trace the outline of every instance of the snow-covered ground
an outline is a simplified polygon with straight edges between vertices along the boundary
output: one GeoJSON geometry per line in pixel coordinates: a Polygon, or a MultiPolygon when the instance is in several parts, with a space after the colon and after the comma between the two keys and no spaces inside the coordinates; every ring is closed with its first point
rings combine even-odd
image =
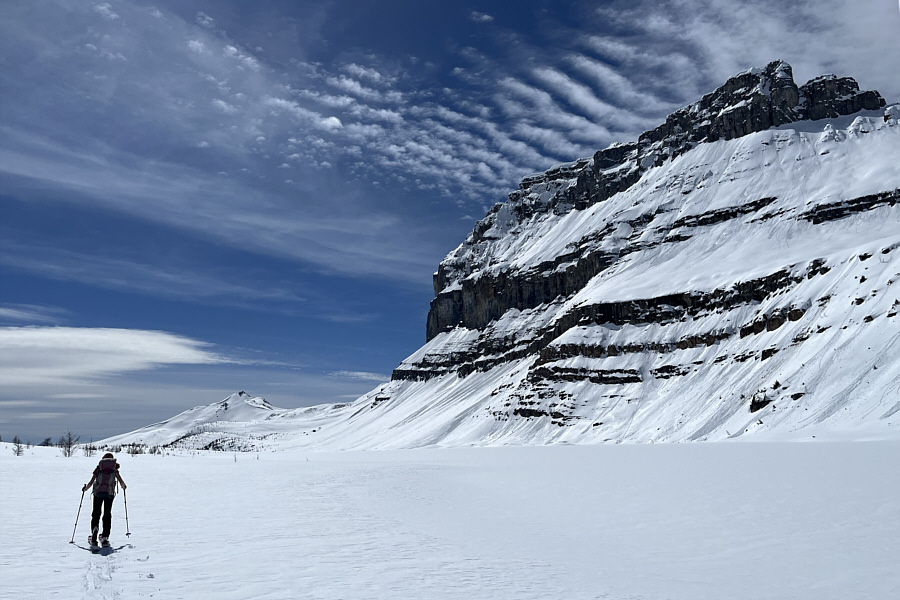
{"type": "Polygon", "coordinates": [[[85,496],[74,544],[69,545],[81,491],[99,457],[62,458],[56,449],[34,448],[15,458],[8,444],[0,444],[2,544],[0,551],[0,596],[13,599],[296,599],[628,599],[632,600],[771,599],[896,599],[900,584],[900,440],[865,442],[719,442],[688,444],[516,447],[357,452],[202,453],[162,456],[118,454],[127,489],[131,537],[126,538],[123,498],[114,501],[113,554],[95,555],[84,549],[90,515],[89,496],[85,496]]]}

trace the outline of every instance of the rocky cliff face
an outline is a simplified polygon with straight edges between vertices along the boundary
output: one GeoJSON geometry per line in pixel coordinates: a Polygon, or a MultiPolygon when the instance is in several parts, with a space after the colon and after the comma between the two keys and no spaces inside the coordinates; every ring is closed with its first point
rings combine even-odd
{"type": "MultiPolygon", "coordinates": [[[[858,84],[851,78],[819,77],[799,87],[794,83],[791,66],[778,60],[761,69],[753,69],[730,78],[722,87],[668,116],[664,124],[641,135],[637,142],[613,146],[596,153],[592,159],[584,159],[525,179],[504,204],[495,205],[485,219],[479,222],[466,241],[443,260],[434,278],[435,300],[431,303],[426,330],[427,339],[458,326],[481,329],[510,309],[528,309],[578,291],[592,278],[615,263],[615,256],[596,250],[597,242],[612,231],[593,231],[584,239],[574,241],[570,251],[542,264],[515,271],[497,269],[491,261],[492,243],[515,234],[530,235],[525,224],[544,212],[562,216],[572,210],[583,210],[633,186],[646,171],[705,142],[734,139],[781,125],[806,120],[816,120],[883,108],[885,101],[876,91],[860,92],[858,84]],[[485,254],[487,262],[472,257],[485,254]]],[[[647,226],[638,219],[627,224],[639,228],[647,226]]],[[[641,246],[632,246],[624,251],[634,251],[641,246]]]]}
{"type": "Polygon", "coordinates": [[[587,158],[526,178],[504,203],[496,204],[462,244],[445,258],[434,277],[435,295],[427,321],[427,344],[394,371],[392,383],[376,391],[378,411],[419,397],[433,409],[420,408],[420,426],[429,412],[457,410],[458,423],[427,439],[562,440],[639,440],[706,439],[745,434],[764,427],[805,428],[827,421],[840,411],[858,410],[873,419],[897,419],[900,381],[900,322],[897,317],[900,244],[900,177],[894,163],[900,154],[900,126],[877,91],[861,91],[854,79],[822,76],[798,87],[786,62],[777,62],[739,74],[631,143],[615,145],[587,158]]]}

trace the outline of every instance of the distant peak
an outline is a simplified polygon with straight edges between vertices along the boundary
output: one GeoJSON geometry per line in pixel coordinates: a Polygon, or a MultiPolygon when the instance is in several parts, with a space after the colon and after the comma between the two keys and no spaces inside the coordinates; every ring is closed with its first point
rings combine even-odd
{"type": "Polygon", "coordinates": [[[770,62],[764,67],[755,66],[737,74],[732,78],[738,78],[747,75],[751,75],[764,76],[772,78],[789,79],[793,81],[792,65],[783,60],[779,59],[770,62]]]}
{"type": "Polygon", "coordinates": [[[263,398],[259,397],[255,397],[242,390],[232,394],[219,403],[220,408],[223,410],[228,410],[230,406],[233,406],[238,403],[258,408],[262,408],[268,410],[274,410],[274,407],[267,401],[263,398]]]}

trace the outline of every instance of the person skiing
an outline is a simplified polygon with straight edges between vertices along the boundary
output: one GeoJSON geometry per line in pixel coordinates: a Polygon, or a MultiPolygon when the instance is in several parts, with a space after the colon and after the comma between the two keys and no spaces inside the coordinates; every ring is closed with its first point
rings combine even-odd
{"type": "Polygon", "coordinates": [[[100,534],[100,543],[105,546],[110,545],[108,540],[111,528],[112,514],[112,505],[117,489],[117,482],[121,484],[123,490],[128,488],[119,473],[119,465],[112,453],[105,453],[94,471],[90,481],[82,487],[82,492],[86,491],[93,486],[93,509],[91,521],[91,535],[89,539],[91,545],[96,546],[100,521],[102,516],[103,528],[100,534]]]}

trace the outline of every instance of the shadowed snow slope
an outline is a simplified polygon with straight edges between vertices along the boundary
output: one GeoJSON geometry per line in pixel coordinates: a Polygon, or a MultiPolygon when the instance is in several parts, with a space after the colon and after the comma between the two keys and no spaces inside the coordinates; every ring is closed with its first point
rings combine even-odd
{"type": "Polygon", "coordinates": [[[900,122],[874,92],[859,92],[854,80],[825,77],[797,87],[783,62],[743,73],[633,143],[610,147],[592,157],[525,179],[504,204],[498,204],[439,266],[427,328],[427,343],[395,369],[392,380],[351,404],[290,411],[272,409],[246,397],[230,398],[231,405],[254,402],[252,409],[196,408],[167,422],[113,439],[216,448],[292,447],[343,448],[395,448],[433,446],[717,440],[740,437],[798,439],[824,436],[857,439],[900,437],[900,122]]]}

